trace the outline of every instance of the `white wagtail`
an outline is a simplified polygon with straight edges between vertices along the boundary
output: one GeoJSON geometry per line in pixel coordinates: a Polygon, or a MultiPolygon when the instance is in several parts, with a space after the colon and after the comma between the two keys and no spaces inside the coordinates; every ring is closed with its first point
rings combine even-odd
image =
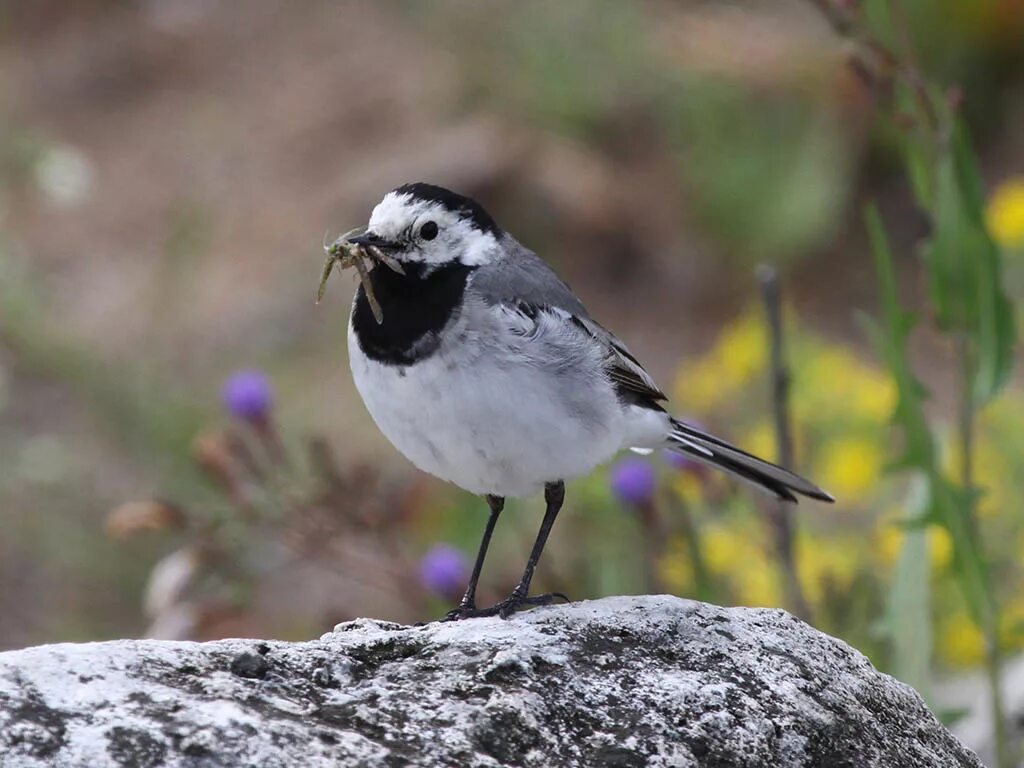
{"type": "Polygon", "coordinates": [[[509,616],[520,607],[545,604],[561,594],[528,595],[533,572],[564,499],[564,480],[584,475],[625,449],[668,449],[719,468],[783,500],[796,502],[795,493],[830,502],[832,497],[807,480],[669,416],[662,404],[667,398],[621,340],[592,319],[580,300],[544,261],[502,230],[478,202],[434,185],[413,182],[389,192],[373,210],[365,233],[347,239],[379,257],[366,275],[383,317],[378,322],[363,284],[356,289],[347,337],[353,379],[374,421],[393,445],[420,469],[485,498],[491,510],[465,595],[447,619],[494,615],[509,616]],[[489,608],[477,609],[474,593],[491,536],[506,496],[527,496],[544,489],[547,510],[520,582],[507,599],[489,608]]]}

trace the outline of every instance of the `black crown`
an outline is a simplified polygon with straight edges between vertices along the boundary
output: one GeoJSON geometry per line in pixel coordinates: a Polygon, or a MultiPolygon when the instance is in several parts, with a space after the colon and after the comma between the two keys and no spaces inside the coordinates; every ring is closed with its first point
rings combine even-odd
{"type": "Polygon", "coordinates": [[[496,236],[500,234],[500,230],[497,224],[491,216],[481,205],[471,198],[461,195],[439,186],[421,182],[416,182],[403,185],[392,191],[397,194],[407,194],[419,200],[441,204],[449,212],[455,213],[464,219],[470,221],[479,231],[491,233],[496,236]]]}

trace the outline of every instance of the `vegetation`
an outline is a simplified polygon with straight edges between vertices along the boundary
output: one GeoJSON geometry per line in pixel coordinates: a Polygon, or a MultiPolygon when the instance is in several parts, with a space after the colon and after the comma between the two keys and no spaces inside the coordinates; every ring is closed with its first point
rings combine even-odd
{"type": "MultiPolygon", "coordinates": [[[[998,713],[1003,662],[1024,648],[1024,392],[1013,375],[1024,282],[1024,154],[1012,119],[1024,102],[1024,11],[1000,0],[821,0],[765,10],[763,3],[632,5],[611,1],[505,6],[386,4],[363,19],[352,57],[287,71],[309,92],[334,92],[280,127],[270,115],[255,134],[245,105],[288,97],[274,88],[276,68],[356,18],[326,1],[290,15],[272,35],[213,15],[202,21],[225,61],[188,58],[195,80],[161,88],[100,78],[64,116],[31,113],[32,99],[1,106],[0,193],[0,608],[0,646],[145,633],[198,638],[244,634],[304,639],[359,613],[412,622],[442,615],[459,591],[485,519],[482,501],[424,478],[394,458],[347,387],[339,284],[314,310],[310,288],[320,265],[320,233],[358,224],[381,191],[376,173],[400,164],[466,183],[508,229],[556,263],[590,304],[665,381],[676,410],[755,453],[789,463],[838,497],[835,507],[806,503],[787,513],[699,465],[669,456],[627,457],[571,485],[536,584],[578,598],[656,590],[728,604],[786,607],[868,654],[876,665],[917,687],[951,723],[936,682],[982,670],[998,713]],[[365,38],[391,67],[366,93],[365,38]],[[178,179],[160,176],[188,155],[178,143],[209,162],[178,179]],[[267,67],[233,92],[221,73],[245,74],[255,50],[267,67]],[[414,129],[378,122],[382,104],[403,106],[414,129]],[[756,265],[772,265],[760,274],[777,328],[756,296],[756,265]],[[222,88],[228,110],[210,105],[208,90],[222,88]]],[[[539,520],[537,500],[509,502],[484,571],[479,601],[500,599],[518,576],[539,520]]],[[[89,19],[141,41],[131,70],[158,79],[162,36],[95,2],[89,19]]],[[[60,34],[34,41],[44,59],[63,62],[60,34]]],[[[1000,732],[998,765],[1013,765],[1015,746],[1000,732]]]]}

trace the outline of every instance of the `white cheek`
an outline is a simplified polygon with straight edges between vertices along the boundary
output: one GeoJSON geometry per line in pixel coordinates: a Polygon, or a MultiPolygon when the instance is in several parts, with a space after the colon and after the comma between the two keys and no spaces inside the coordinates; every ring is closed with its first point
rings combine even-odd
{"type": "Polygon", "coordinates": [[[480,265],[488,263],[492,260],[494,251],[498,243],[492,234],[486,233],[475,233],[467,239],[462,254],[462,262],[468,265],[480,265]]]}
{"type": "Polygon", "coordinates": [[[451,258],[451,249],[445,244],[436,239],[435,241],[421,242],[410,251],[410,260],[419,261],[428,264],[442,264],[448,262],[451,258]]]}
{"type": "Polygon", "coordinates": [[[467,261],[465,257],[466,249],[461,238],[455,233],[449,233],[447,236],[443,234],[432,241],[420,241],[417,248],[412,251],[413,258],[429,264],[439,265],[446,264],[458,259],[467,264],[475,263],[467,261]]]}

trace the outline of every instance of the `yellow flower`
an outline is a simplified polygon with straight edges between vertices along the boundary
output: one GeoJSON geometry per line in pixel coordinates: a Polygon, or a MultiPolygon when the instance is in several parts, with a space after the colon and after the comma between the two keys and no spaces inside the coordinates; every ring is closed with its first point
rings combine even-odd
{"type": "Polygon", "coordinates": [[[876,550],[882,563],[887,566],[893,566],[898,559],[904,543],[904,532],[898,525],[887,523],[880,526],[876,534],[876,550]]]}
{"type": "Polygon", "coordinates": [[[722,404],[734,399],[753,376],[763,369],[766,361],[766,342],[764,328],[756,313],[750,312],[731,324],[723,331],[710,351],[698,359],[684,362],[677,373],[674,387],[678,398],[686,407],[696,412],[707,413],[722,404]]]}
{"type": "Polygon", "coordinates": [[[864,494],[871,490],[878,481],[882,468],[883,456],[879,446],[874,442],[860,437],[849,437],[835,440],[825,446],[821,457],[817,474],[823,486],[841,500],[850,501],[862,498],[864,494]]]}
{"type": "Polygon", "coordinates": [[[664,551],[656,563],[656,571],[665,588],[669,591],[676,594],[686,594],[691,591],[694,583],[692,565],[685,539],[680,536],[675,536],[668,541],[664,551]]]}
{"type": "Polygon", "coordinates": [[[777,443],[773,426],[764,420],[758,424],[751,430],[745,434],[738,444],[745,450],[769,461],[776,461],[777,443]]]}
{"type": "Polygon", "coordinates": [[[757,607],[774,607],[782,604],[782,597],[777,570],[765,556],[752,560],[747,560],[736,566],[737,570],[734,577],[738,602],[744,606],[757,607]]]}
{"type": "Polygon", "coordinates": [[[967,614],[960,612],[947,617],[938,635],[937,650],[940,657],[949,664],[957,666],[974,666],[980,663],[984,658],[985,646],[984,636],[967,614]]]}
{"type": "MultiPolygon", "coordinates": [[[[756,424],[736,441],[736,445],[742,449],[766,460],[778,462],[778,446],[774,423],[764,420],[756,424]]],[[[807,438],[801,424],[795,424],[791,432],[794,450],[798,465],[802,463],[806,453],[807,438]]],[[[801,466],[789,467],[799,471],[801,466]]]]}
{"type": "MultiPolygon", "coordinates": [[[[887,522],[880,525],[876,533],[875,539],[876,551],[881,562],[887,566],[892,566],[897,561],[902,550],[906,531],[898,524],[891,522],[887,522]]],[[[928,525],[927,530],[927,542],[929,562],[935,571],[940,571],[946,568],[952,560],[953,554],[953,540],[946,529],[938,525],[928,525]]]]}
{"type": "Polygon", "coordinates": [[[741,552],[746,546],[746,542],[731,529],[724,526],[715,526],[704,530],[702,537],[702,552],[708,569],[712,574],[720,575],[730,572],[739,560],[741,552]]]}
{"type": "Polygon", "coordinates": [[[848,421],[853,419],[882,425],[893,411],[896,400],[896,388],[883,372],[865,363],[843,346],[820,347],[810,353],[805,364],[795,370],[798,391],[794,397],[794,407],[799,419],[818,423],[824,418],[841,418],[848,421]]]}
{"type": "Polygon", "coordinates": [[[1014,177],[1005,181],[994,190],[986,209],[986,222],[993,239],[1003,248],[1012,248],[1024,246],[1024,177],[1014,177]]]}
{"type": "Polygon", "coordinates": [[[683,503],[690,506],[700,502],[703,497],[703,480],[698,476],[690,472],[675,472],[672,478],[672,487],[676,494],[683,503]]]}
{"type": "Polygon", "coordinates": [[[728,327],[721,336],[717,346],[717,354],[725,374],[728,379],[744,382],[749,380],[753,375],[764,368],[767,360],[767,341],[764,324],[756,313],[749,312],[728,327]]]}
{"type": "Polygon", "coordinates": [[[953,557],[953,540],[946,528],[936,525],[931,525],[928,529],[928,549],[930,562],[935,570],[942,570],[949,565],[953,557]]]}
{"type": "Polygon", "coordinates": [[[797,576],[804,593],[812,604],[819,605],[826,594],[826,586],[843,591],[850,588],[857,573],[862,554],[853,540],[830,535],[829,538],[814,540],[807,536],[802,536],[797,543],[797,576]]]}
{"type": "Polygon", "coordinates": [[[1019,598],[1012,602],[1007,604],[1001,614],[1000,637],[1000,645],[1007,650],[1018,650],[1024,643],[1024,600],[1019,598]]]}
{"type": "MultiPolygon", "coordinates": [[[[982,436],[975,444],[973,462],[974,473],[973,484],[981,492],[974,508],[981,519],[990,519],[1000,515],[1013,506],[1011,499],[1014,493],[1012,487],[1007,487],[1007,483],[1012,483],[1015,473],[1014,469],[1007,460],[1006,452],[995,442],[982,436]]],[[[961,446],[955,435],[951,435],[950,442],[945,446],[942,465],[946,473],[951,477],[959,480],[961,473],[961,446]]]]}
{"type": "Polygon", "coordinates": [[[706,528],[702,534],[701,544],[705,565],[710,573],[726,581],[733,589],[737,603],[749,606],[776,606],[781,604],[782,598],[777,570],[770,556],[760,544],[764,539],[763,527],[754,522],[750,524],[716,525],[706,528]]]}
{"type": "Polygon", "coordinates": [[[679,367],[674,384],[674,388],[678,399],[687,409],[691,409],[697,412],[706,412],[714,409],[720,401],[722,389],[719,383],[720,377],[709,360],[702,359],[695,361],[684,361],[679,367]]]}
{"type": "Polygon", "coordinates": [[[847,403],[850,409],[858,415],[872,422],[883,423],[891,416],[894,410],[897,396],[895,386],[890,379],[878,371],[865,367],[860,371],[847,403]]]}

